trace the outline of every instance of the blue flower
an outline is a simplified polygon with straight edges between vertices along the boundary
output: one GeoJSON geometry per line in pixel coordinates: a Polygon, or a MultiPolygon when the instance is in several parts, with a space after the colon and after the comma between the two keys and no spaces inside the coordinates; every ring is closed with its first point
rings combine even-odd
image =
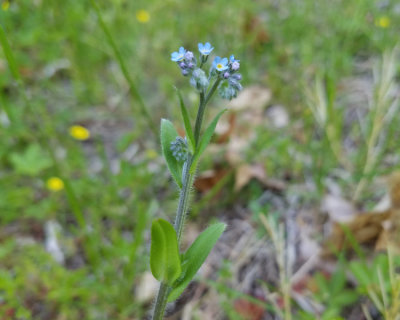
{"type": "Polygon", "coordinates": [[[180,47],[178,52],[173,52],[171,55],[171,60],[177,62],[183,60],[185,55],[186,51],[183,47],[180,47]]]}
{"type": "Polygon", "coordinates": [[[224,71],[228,69],[228,59],[226,58],[222,58],[218,56],[214,59],[212,66],[212,68],[217,70],[218,71],[224,71]]]}
{"type": "Polygon", "coordinates": [[[207,42],[203,45],[202,43],[198,43],[198,48],[200,53],[205,56],[209,55],[212,51],[214,49],[209,42],[207,42]]]}
{"type": "Polygon", "coordinates": [[[240,60],[236,60],[233,54],[230,56],[230,63],[239,62],[240,62],[240,60]]]}

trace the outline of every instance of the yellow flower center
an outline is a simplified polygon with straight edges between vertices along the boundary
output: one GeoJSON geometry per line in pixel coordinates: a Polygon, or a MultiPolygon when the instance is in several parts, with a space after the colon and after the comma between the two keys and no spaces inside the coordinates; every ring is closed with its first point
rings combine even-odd
{"type": "Polygon", "coordinates": [[[217,69],[219,69],[223,68],[223,65],[219,63],[218,65],[217,63],[217,69]]]}
{"type": "Polygon", "coordinates": [[[150,15],[148,11],[141,9],[143,10],[140,10],[136,12],[136,16],[137,20],[141,23],[147,23],[150,19],[150,15]]]}
{"type": "Polygon", "coordinates": [[[56,177],[52,177],[47,180],[46,185],[49,190],[55,192],[62,190],[64,187],[64,183],[60,178],[56,177]]]}
{"type": "Polygon", "coordinates": [[[71,127],[70,126],[69,131],[70,135],[75,139],[83,141],[83,140],[87,140],[90,136],[90,131],[84,127],[77,125],[75,125],[71,127]]]}

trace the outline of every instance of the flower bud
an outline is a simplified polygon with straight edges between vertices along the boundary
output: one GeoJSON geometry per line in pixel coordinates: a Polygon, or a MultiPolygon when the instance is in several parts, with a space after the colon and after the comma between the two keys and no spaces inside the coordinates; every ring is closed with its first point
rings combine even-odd
{"type": "Polygon", "coordinates": [[[231,66],[231,67],[233,71],[237,71],[239,69],[240,65],[240,63],[236,61],[234,61],[231,66]]]}
{"type": "Polygon", "coordinates": [[[240,91],[242,88],[241,84],[238,81],[232,77],[228,79],[229,86],[230,86],[234,88],[235,90],[240,91]]]}
{"type": "Polygon", "coordinates": [[[192,76],[190,80],[191,85],[197,89],[197,90],[202,91],[206,89],[208,87],[209,83],[208,79],[205,73],[202,69],[201,69],[198,68],[193,71],[192,76]]]}
{"type": "Polygon", "coordinates": [[[172,153],[176,160],[182,162],[186,161],[188,153],[188,148],[187,144],[186,139],[183,138],[179,136],[177,137],[176,137],[175,141],[171,142],[171,144],[170,148],[172,152],[172,153]]]}
{"type": "Polygon", "coordinates": [[[240,74],[234,74],[233,73],[232,78],[238,81],[240,81],[242,79],[242,75],[240,74]]]}
{"type": "Polygon", "coordinates": [[[237,92],[234,87],[230,86],[224,86],[219,89],[219,95],[224,99],[230,100],[235,97],[237,96],[237,92]]]}
{"type": "Polygon", "coordinates": [[[191,51],[187,51],[185,54],[185,59],[189,61],[193,59],[194,57],[193,53],[191,51]]]}

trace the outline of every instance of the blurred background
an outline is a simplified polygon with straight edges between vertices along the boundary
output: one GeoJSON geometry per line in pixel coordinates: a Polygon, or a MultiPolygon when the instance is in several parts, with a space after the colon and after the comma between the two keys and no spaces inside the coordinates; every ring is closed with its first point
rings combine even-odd
{"type": "Polygon", "coordinates": [[[187,247],[212,220],[225,221],[229,226],[189,289],[168,310],[169,319],[394,319],[400,318],[399,236],[400,200],[399,56],[400,4],[394,0],[303,0],[225,1],[163,0],[110,1],[1,0],[0,19],[0,296],[0,319],[66,320],[71,319],[147,319],[158,285],[149,271],[150,223],[155,216],[173,220],[178,194],[161,156],[158,129],[161,118],[169,118],[184,132],[175,86],[180,89],[191,114],[195,117],[198,97],[169,55],[182,46],[197,53],[197,42],[211,42],[216,56],[234,56],[240,60],[244,91],[231,103],[215,97],[205,114],[208,120],[224,107],[228,108],[201,163],[192,196],[193,202],[187,222],[183,247],[187,247]]]}

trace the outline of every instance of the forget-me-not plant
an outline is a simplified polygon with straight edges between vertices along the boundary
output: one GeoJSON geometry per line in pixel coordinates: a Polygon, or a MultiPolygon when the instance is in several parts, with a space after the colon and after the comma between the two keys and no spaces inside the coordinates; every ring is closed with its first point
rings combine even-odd
{"type": "Polygon", "coordinates": [[[185,137],[179,136],[173,124],[169,120],[161,119],[161,142],[163,154],[170,172],[179,190],[180,196],[174,225],[163,219],[157,219],[152,223],[151,234],[152,240],[150,252],[150,265],[153,276],[160,281],[160,286],[157,296],[153,313],[153,320],[162,320],[167,303],[175,300],[179,297],[198,271],[226,227],[224,223],[215,223],[202,232],[189,248],[184,252],[180,252],[180,243],[185,219],[189,204],[189,194],[193,184],[198,162],[200,158],[210,141],[220,117],[227,110],[222,110],[210,123],[202,134],[202,124],[206,107],[213,95],[218,92],[221,97],[229,100],[235,97],[242,88],[240,83],[242,76],[238,71],[240,67],[239,61],[232,55],[228,58],[215,57],[210,68],[206,71],[205,64],[213,49],[210,43],[198,43],[199,55],[197,60],[193,52],[180,47],[178,51],[171,54],[171,60],[176,62],[183,76],[190,77],[189,83],[199,92],[199,104],[193,129],[192,123],[182,97],[178,91],[180,106],[185,132],[185,137]]]}

